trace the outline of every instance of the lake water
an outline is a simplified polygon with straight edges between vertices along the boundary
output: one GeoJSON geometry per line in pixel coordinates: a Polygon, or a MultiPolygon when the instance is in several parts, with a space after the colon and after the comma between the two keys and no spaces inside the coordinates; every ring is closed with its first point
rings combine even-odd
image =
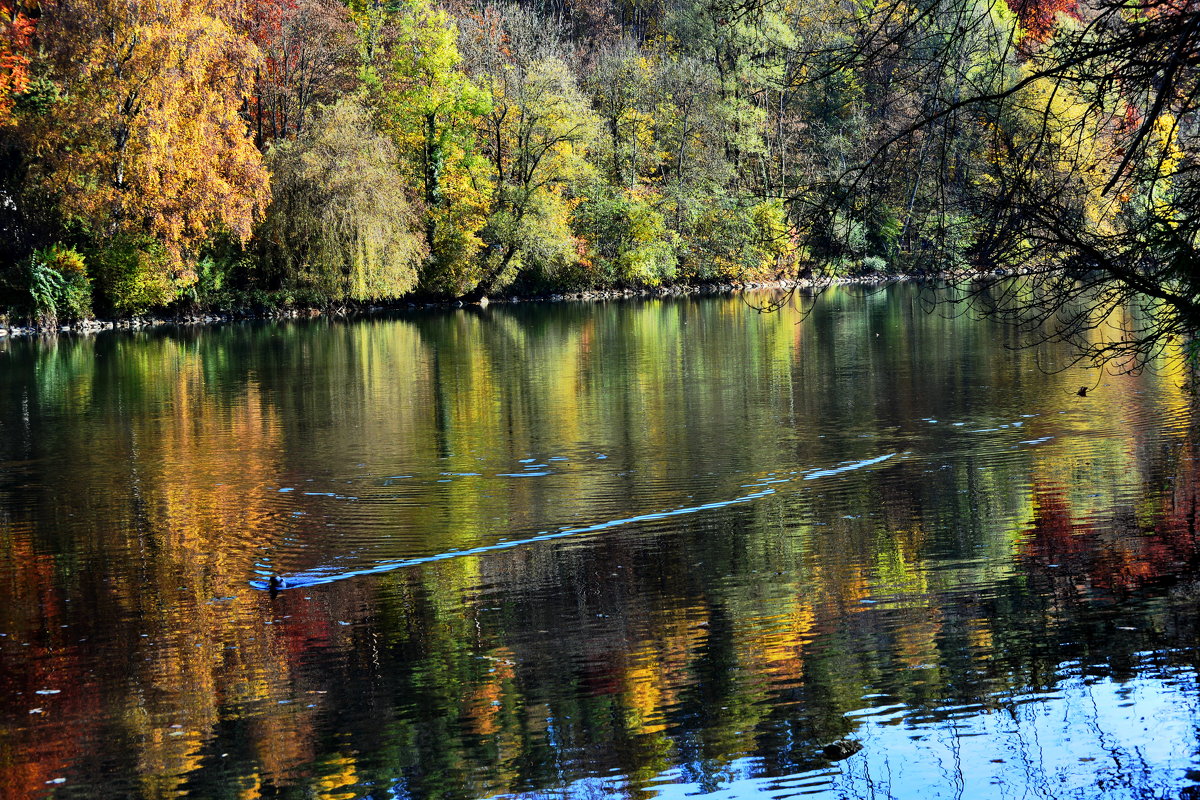
{"type": "Polygon", "coordinates": [[[485,797],[1200,798],[1200,609],[1196,404],[1176,363],[1165,361],[1134,377],[1072,368],[1065,348],[1017,349],[1013,332],[967,316],[927,312],[915,286],[885,290],[832,289],[806,317],[791,308],[765,315],[737,296],[602,304],[515,304],[342,323],[255,324],[0,343],[0,797],[23,798],[481,798],[485,797]],[[831,761],[822,747],[847,738],[863,750],[831,761]]]}

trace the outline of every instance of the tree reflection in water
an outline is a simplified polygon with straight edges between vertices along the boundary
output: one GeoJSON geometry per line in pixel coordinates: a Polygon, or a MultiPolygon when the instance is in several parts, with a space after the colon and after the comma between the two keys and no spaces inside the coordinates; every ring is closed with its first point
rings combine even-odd
{"type": "Polygon", "coordinates": [[[737,300],[505,309],[336,325],[265,326],[0,344],[0,794],[6,797],[312,797],[655,796],[1002,797],[1181,797],[1197,782],[1197,461],[1191,401],[1170,365],[1138,377],[1111,377],[1080,399],[1078,372],[1045,373],[1056,352],[1006,350],[1002,331],[980,321],[924,316],[900,287],[885,294],[829,293],[809,319],[755,315],[737,300]],[[250,581],[320,569],[349,572],[474,548],[471,554],[280,592],[273,598],[250,581]],[[551,531],[596,527],[595,532],[497,549],[478,549],[551,531]],[[863,751],[830,763],[821,747],[844,737],[863,743],[863,751]],[[686,514],[646,516],[758,493],[761,497],[686,514]]]}

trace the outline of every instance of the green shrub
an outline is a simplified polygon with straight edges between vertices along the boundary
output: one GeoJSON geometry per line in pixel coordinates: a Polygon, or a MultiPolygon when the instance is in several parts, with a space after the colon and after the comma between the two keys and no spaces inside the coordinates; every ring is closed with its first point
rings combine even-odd
{"type": "Polygon", "coordinates": [[[889,263],[883,258],[878,256],[867,256],[862,259],[861,263],[862,271],[866,273],[882,273],[886,271],[889,263]]]}
{"type": "Polygon", "coordinates": [[[88,277],[84,257],[72,248],[56,244],[50,247],[34,251],[28,262],[27,277],[31,308],[34,316],[41,324],[53,324],[60,320],[77,320],[91,315],[91,283],[88,277]]]}
{"type": "Polygon", "coordinates": [[[99,293],[113,311],[119,314],[135,315],[145,313],[148,309],[167,305],[178,297],[180,289],[178,282],[172,279],[165,250],[158,242],[128,238],[117,238],[89,256],[99,293]]]}
{"type": "Polygon", "coordinates": [[[586,244],[585,266],[589,268],[595,285],[657,286],[676,277],[677,260],[678,235],[667,227],[664,217],[652,204],[653,196],[636,190],[611,194],[598,188],[599,197],[586,200],[575,210],[574,225],[581,238],[586,244]]]}
{"type": "Polygon", "coordinates": [[[890,265],[896,265],[900,259],[899,239],[902,228],[894,211],[885,205],[866,212],[839,211],[824,219],[818,221],[813,230],[812,254],[824,274],[839,276],[887,271],[890,265]]]}
{"type": "Polygon", "coordinates": [[[697,279],[723,279],[756,280],[772,277],[784,261],[793,257],[796,246],[790,233],[782,201],[768,201],[751,207],[714,203],[699,213],[684,234],[688,247],[684,260],[687,273],[697,279]]]}
{"type": "Polygon", "coordinates": [[[195,306],[206,309],[229,309],[240,303],[247,287],[253,283],[257,265],[251,257],[239,247],[228,242],[215,243],[210,251],[198,260],[195,265],[196,281],[186,290],[186,296],[195,306]]]}

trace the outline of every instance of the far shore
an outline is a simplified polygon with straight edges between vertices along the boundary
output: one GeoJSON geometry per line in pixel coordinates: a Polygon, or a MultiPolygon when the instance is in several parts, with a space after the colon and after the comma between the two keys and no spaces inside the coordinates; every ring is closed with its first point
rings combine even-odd
{"type": "Polygon", "coordinates": [[[92,318],[50,326],[10,323],[0,316],[0,338],[96,333],[109,330],[138,330],[168,326],[199,326],[251,320],[284,320],[318,318],[357,318],[386,313],[431,309],[478,308],[496,304],[563,302],[593,302],[692,296],[718,295],[765,291],[819,290],[834,285],[863,285],[872,286],[911,280],[924,280],[947,276],[873,273],[864,275],[814,279],[809,278],[679,284],[649,288],[617,288],[531,295],[507,294],[477,300],[416,301],[409,298],[386,301],[336,305],[324,307],[300,306],[222,310],[194,310],[165,312],[122,318],[92,318]]]}

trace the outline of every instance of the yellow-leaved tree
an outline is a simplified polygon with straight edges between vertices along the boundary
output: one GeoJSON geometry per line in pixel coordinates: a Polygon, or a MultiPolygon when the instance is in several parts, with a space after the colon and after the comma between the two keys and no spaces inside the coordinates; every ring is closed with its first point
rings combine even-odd
{"type": "Polygon", "coordinates": [[[478,234],[487,219],[490,178],[475,139],[480,118],[490,110],[490,95],[466,74],[458,45],[458,27],[450,14],[425,0],[404,0],[384,15],[374,6],[354,10],[368,67],[363,71],[367,90],[378,112],[382,127],[393,137],[407,183],[416,189],[423,208],[422,222],[429,256],[421,273],[421,289],[436,296],[457,296],[474,287],[479,281],[479,252],[483,244],[478,234]]]}
{"type": "Polygon", "coordinates": [[[480,255],[480,278],[468,296],[484,296],[498,292],[521,277],[537,282],[550,282],[556,272],[578,260],[583,244],[574,238],[569,221],[581,187],[593,179],[596,172],[587,155],[600,134],[600,126],[567,61],[568,52],[559,27],[516,5],[490,6],[470,23],[465,38],[471,77],[491,94],[490,110],[480,118],[479,142],[491,172],[488,222],[479,234],[484,246],[480,255]]]}
{"type": "Polygon", "coordinates": [[[44,5],[40,32],[61,98],[31,124],[34,180],[57,197],[63,217],[78,224],[97,243],[98,253],[91,263],[101,291],[116,310],[134,312],[171,301],[196,280],[193,257],[214,235],[223,234],[245,241],[269,199],[268,175],[241,114],[259,56],[257,48],[229,24],[235,13],[227,0],[58,0],[44,5]]]}

